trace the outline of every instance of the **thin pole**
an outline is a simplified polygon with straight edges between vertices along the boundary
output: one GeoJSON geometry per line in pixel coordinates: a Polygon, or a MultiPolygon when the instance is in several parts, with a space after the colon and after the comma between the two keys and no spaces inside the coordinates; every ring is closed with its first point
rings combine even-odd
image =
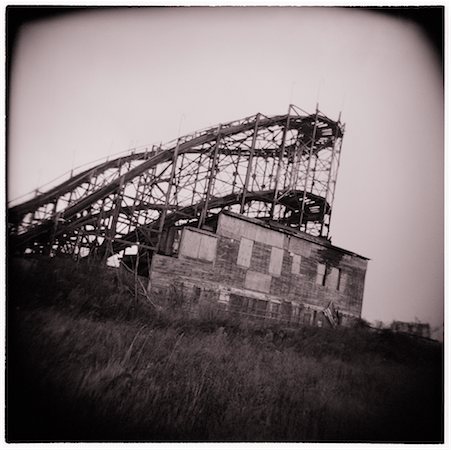
{"type": "Polygon", "coordinates": [[[280,172],[281,168],[282,161],[285,149],[285,142],[290,120],[291,104],[290,104],[288,109],[287,120],[283,132],[281,146],[281,150],[279,156],[276,174],[275,180],[274,195],[273,201],[270,213],[270,216],[273,220],[274,216],[275,205],[277,200],[279,189],[278,190],[280,172]]]}
{"type": "MultiPolygon", "coordinates": [[[[338,174],[340,164],[341,156],[341,151],[344,135],[344,125],[343,127],[342,138],[341,138],[339,146],[338,153],[337,165],[336,174],[337,174],[334,180],[333,185],[331,205],[333,205],[335,194],[336,185],[338,174]]],[[[329,216],[328,235],[327,237],[329,237],[329,233],[331,220],[332,214],[332,208],[329,216]]]]}
{"type": "Polygon", "coordinates": [[[117,195],[114,204],[114,208],[108,235],[109,239],[109,244],[110,248],[111,256],[113,255],[113,244],[112,244],[116,234],[116,228],[119,215],[122,203],[122,194],[124,183],[124,175],[121,175],[119,186],[117,190],[117,195]]]}
{"type": "Polygon", "coordinates": [[[254,132],[250,151],[248,163],[243,191],[241,202],[240,210],[240,214],[244,213],[245,200],[247,193],[249,181],[252,169],[252,165],[255,148],[256,141],[258,132],[258,127],[260,119],[260,113],[257,113],[256,120],[254,128],[254,132]]]}
{"type": "MultiPolygon", "coordinates": [[[[56,211],[56,205],[58,200],[56,200],[53,204],[54,207],[53,224],[50,241],[49,250],[49,256],[52,256],[52,248],[55,242],[57,232],[58,228],[59,215],[56,211]]],[[[58,250],[58,245],[57,243],[57,249],[55,250],[58,250]]]]}
{"type": "Polygon", "coordinates": [[[166,192],[165,201],[165,207],[160,215],[160,220],[158,232],[158,238],[156,248],[158,252],[161,239],[161,235],[163,230],[169,204],[173,181],[174,179],[179,148],[180,142],[180,138],[179,138],[176,145],[173,156],[172,163],[171,172],[168,187],[166,192]]]}
{"type": "Polygon", "coordinates": [[[299,167],[301,162],[302,154],[302,149],[301,142],[298,135],[296,141],[294,151],[293,161],[292,166],[292,171],[291,175],[290,186],[292,190],[296,190],[299,176],[299,167]]]}
{"type": "MultiPolygon", "coordinates": [[[[200,153],[198,158],[196,159],[198,160],[197,167],[196,174],[193,186],[193,190],[191,203],[194,204],[195,202],[195,196],[198,192],[196,191],[197,187],[197,184],[199,179],[199,175],[202,159],[203,154],[201,153],[200,153]]],[[[195,159],[194,163],[196,163],[197,162],[195,159]]]]}
{"type": "MultiPolygon", "coordinates": [[[[331,160],[328,177],[326,188],[325,201],[323,207],[323,214],[321,226],[320,236],[324,235],[323,234],[324,224],[326,211],[326,207],[328,196],[331,178],[333,166],[333,164],[336,152],[336,143],[338,136],[339,126],[340,128],[341,111],[338,118],[336,131],[334,140],[331,160]]],[[[330,223],[329,221],[327,233],[328,232],[329,234],[329,229],[330,223]]],[[[329,211],[331,208],[332,202],[329,207],[329,211]]],[[[330,211],[329,214],[330,216],[330,211]]]]}
{"type": "Polygon", "coordinates": [[[217,157],[220,141],[221,138],[220,133],[222,126],[223,125],[219,125],[217,132],[217,137],[214,149],[213,157],[210,171],[204,206],[201,213],[201,216],[198,223],[198,228],[201,228],[205,220],[208,208],[208,204],[213,184],[214,179],[216,175],[217,169],[216,167],[217,157]]]}
{"type": "Polygon", "coordinates": [[[302,223],[304,214],[306,195],[308,181],[310,170],[311,162],[311,158],[313,151],[314,146],[316,137],[317,122],[318,114],[318,105],[317,103],[316,109],[315,120],[312,138],[311,147],[310,145],[309,158],[307,168],[306,177],[304,186],[303,197],[301,205],[301,209],[299,226],[302,227],[302,223]]]}

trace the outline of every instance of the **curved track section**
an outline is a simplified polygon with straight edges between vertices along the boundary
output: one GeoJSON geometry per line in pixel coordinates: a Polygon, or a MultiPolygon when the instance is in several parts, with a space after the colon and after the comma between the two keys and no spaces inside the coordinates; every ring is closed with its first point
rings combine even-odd
{"type": "Polygon", "coordinates": [[[329,227],[344,128],[340,122],[333,121],[318,111],[314,114],[307,114],[290,105],[289,114],[271,117],[259,114],[240,120],[223,124],[181,137],[164,145],[129,154],[103,163],[75,175],[49,190],[8,210],[9,242],[11,251],[17,253],[43,253],[52,254],[60,252],[85,256],[94,253],[115,254],[131,246],[138,245],[151,251],[159,251],[162,238],[170,227],[179,227],[188,223],[203,227],[216,213],[225,208],[251,217],[276,221],[316,236],[327,237],[329,227]]]}

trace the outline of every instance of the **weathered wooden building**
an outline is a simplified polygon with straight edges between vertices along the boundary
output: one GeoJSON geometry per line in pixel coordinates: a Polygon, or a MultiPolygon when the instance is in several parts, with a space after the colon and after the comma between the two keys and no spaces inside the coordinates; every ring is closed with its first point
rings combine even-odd
{"type": "Polygon", "coordinates": [[[149,276],[151,290],[158,296],[175,289],[178,297],[195,310],[205,304],[251,316],[298,323],[323,324],[326,320],[333,325],[360,317],[367,259],[332,245],[330,241],[330,225],[345,126],[340,115],[336,122],[317,109],[312,115],[290,104],[286,115],[267,116],[261,113],[196,131],[159,146],[143,147],[74,173],[54,187],[36,191],[33,197],[8,209],[9,250],[13,254],[71,255],[75,258],[94,258],[114,265],[120,261],[141,276],[149,276]]]}
{"type": "Polygon", "coordinates": [[[303,323],[321,326],[336,321],[345,324],[361,316],[365,277],[368,259],[346,250],[334,246],[326,238],[318,237],[275,223],[268,223],[230,212],[222,212],[204,229],[186,227],[177,232],[171,233],[166,245],[166,255],[158,254],[153,256],[150,272],[150,285],[154,296],[164,295],[171,287],[176,286],[178,294],[194,309],[206,304],[252,317],[275,319],[294,324],[303,323]]]}

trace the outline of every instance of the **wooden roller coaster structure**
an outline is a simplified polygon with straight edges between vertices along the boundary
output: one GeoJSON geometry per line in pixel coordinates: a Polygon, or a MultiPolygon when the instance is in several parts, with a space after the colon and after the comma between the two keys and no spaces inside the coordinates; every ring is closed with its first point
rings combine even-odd
{"type": "Polygon", "coordinates": [[[330,223],[344,130],[344,125],[339,121],[332,121],[318,110],[312,115],[291,104],[287,114],[269,117],[260,113],[243,119],[223,124],[180,137],[164,145],[139,148],[70,176],[66,180],[44,192],[37,191],[33,198],[8,208],[8,250],[10,254],[46,254],[51,256],[61,253],[78,257],[123,255],[128,247],[138,247],[139,251],[152,254],[161,251],[165,237],[169,230],[189,225],[202,228],[221,210],[226,209],[251,217],[279,223],[318,237],[329,238],[330,223]]]}

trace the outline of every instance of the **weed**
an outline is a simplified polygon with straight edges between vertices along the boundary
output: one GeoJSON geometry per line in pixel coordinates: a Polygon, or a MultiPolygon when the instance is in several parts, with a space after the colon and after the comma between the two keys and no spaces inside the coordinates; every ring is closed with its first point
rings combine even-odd
{"type": "Polygon", "coordinates": [[[27,441],[192,441],[254,441],[443,442],[443,412],[442,349],[441,344],[415,340],[388,332],[377,335],[362,327],[330,329],[307,327],[287,331],[280,326],[250,323],[228,318],[209,309],[192,318],[178,312],[176,307],[159,312],[142,296],[136,295],[116,271],[64,260],[46,260],[25,271],[17,268],[10,272],[8,304],[7,403],[7,439],[12,442],[27,441]]]}

